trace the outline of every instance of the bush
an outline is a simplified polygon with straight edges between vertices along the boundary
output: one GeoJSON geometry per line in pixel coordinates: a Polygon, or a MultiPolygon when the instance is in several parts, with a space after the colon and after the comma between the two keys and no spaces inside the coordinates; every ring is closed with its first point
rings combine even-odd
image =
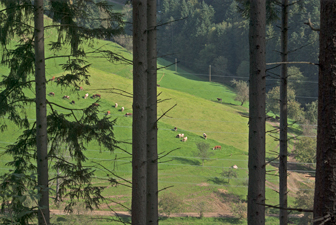
{"type": "Polygon", "coordinates": [[[303,163],[315,163],[316,161],[316,140],[315,138],[307,137],[301,137],[295,145],[295,150],[293,151],[295,159],[303,163]]]}
{"type": "MultiPolygon", "coordinates": [[[[297,192],[297,195],[295,201],[295,206],[296,208],[309,209],[313,209],[314,197],[314,192],[309,190],[301,190],[297,192]]],[[[313,213],[309,212],[304,212],[304,216],[299,219],[299,224],[297,225],[309,225],[313,224],[312,219],[313,221],[313,213]]]]}
{"type": "Polygon", "coordinates": [[[243,203],[240,201],[236,203],[232,203],[231,206],[231,211],[235,217],[238,217],[238,219],[246,219],[247,217],[247,207],[246,203],[243,203]]]}
{"type": "Polygon", "coordinates": [[[171,213],[175,213],[180,212],[183,202],[181,198],[179,197],[174,193],[168,193],[163,195],[159,202],[159,207],[163,208],[160,211],[164,213],[169,217],[171,213]]]}

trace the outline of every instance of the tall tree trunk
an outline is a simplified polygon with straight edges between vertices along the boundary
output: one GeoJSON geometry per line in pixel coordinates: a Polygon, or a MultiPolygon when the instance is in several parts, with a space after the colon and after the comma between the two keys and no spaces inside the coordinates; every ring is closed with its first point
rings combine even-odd
{"type": "Polygon", "coordinates": [[[146,191],[147,187],[146,182],[147,178],[147,114],[146,110],[147,104],[147,0],[133,0],[133,78],[133,114],[132,137],[132,225],[142,225],[146,224],[146,211],[147,193],[146,191]]]}
{"type": "MultiPolygon", "coordinates": [[[[279,176],[279,202],[281,208],[287,208],[287,146],[287,64],[282,64],[281,71],[280,97],[280,153],[279,176]]],[[[288,62],[287,42],[288,44],[288,0],[282,0],[282,13],[281,42],[281,46],[282,62],[288,62]]],[[[288,212],[284,209],[280,209],[280,225],[286,225],[288,222],[288,212]]]]}
{"type": "Polygon", "coordinates": [[[38,184],[40,188],[38,192],[41,196],[38,203],[39,207],[42,207],[38,211],[38,224],[41,225],[50,224],[49,205],[48,175],[47,138],[47,121],[46,98],[46,89],[45,66],[44,41],[44,24],[43,17],[44,13],[43,8],[43,0],[34,0],[35,14],[35,65],[36,99],[36,127],[37,133],[36,137],[37,145],[37,162],[38,184]]]}
{"type": "Polygon", "coordinates": [[[315,193],[314,202],[314,219],[323,219],[316,222],[313,224],[321,224],[325,221],[324,225],[336,224],[336,177],[335,173],[336,169],[336,88],[336,9],[336,1],[328,0],[320,0],[320,44],[319,67],[319,85],[318,108],[318,121],[316,165],[315,193]]]}
{"type": "Polygon", "coordinates": [[[147,50],[148,69],[147,86],[147,146],[147,225],[153,225],[158,224],[158,167],[157,160],[158,156],[157,151],[157,122],[156,124],[157,116],[157,53],[156,30],[156,0],[147,0],[147,25],[148,29],[147,50]]]}
{"type": "Polygon", "coordinates": [[[265,75],[266,69],[265,56],[266,44],[265,46],[266,24],[266,7],[265,0],[255,0],[250,2],[250,23],[249,34],[250,56],[250,82],[249,97],[250,101],[249,108],[249,159],[248,163],[249,171],[248,202],[248,225],[261,225],[265,224],[265,207],[261,204],[265,204],[265,82],[266,77],[265,75]]]}

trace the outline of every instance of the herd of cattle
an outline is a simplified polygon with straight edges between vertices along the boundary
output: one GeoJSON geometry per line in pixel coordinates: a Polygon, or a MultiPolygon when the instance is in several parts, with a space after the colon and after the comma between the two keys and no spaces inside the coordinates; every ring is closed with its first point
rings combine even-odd
{"type": "MultiPolygon", "coordinates": [[[[99,94],[95,94],[91,96],[92,99],[99,98],[101,98],[101,95],[99,94]]],[[[70,100],[70,96],[65,95],[61,98],[70,100]]],[[[86,99],[89,97],[89,93],[86,93],[83,98],[86,99]]],[[[55,93],[50,91],[49,96],[53,96],[54,98],[55,94],[55,93]]],[[[125,115],[126,117],[131,116],[132,116],[132,113],[126,113],[125,115]]],[[[99,106],[99,104],[97,103],[93,103],[92,106],[99,106]]],[[[122,106],[120,111],[122,112],[126,109],[123,107],[122,106]]],[[[82,86],[81,88],[80,86],[79,91],[83,91],[84,90],[82,86]]],[[[75,104],[75,101],[73,100],[69,103],[71,104],[75,104]]],[[[106,115],[110,115],[111,112],[109,111],[107,111],[106,115]]],[[[114,107],[117,108],[118,106],[118,102],[117,104],[116,102],[114,107]]],[[[49,80],[53,81],[55,80],[55,77],[54,76],[53,78],[49,80]]]]}
{"type": "MultiPolygon", "coordinates": [[[[183,133],[181,134],[176,135],[176,138],[184,138],[180,141],[185,142],[186,142],[188,138],[186,136],[185,138],[183,133]]],[[[221,146],[218,145],[214,147],[211,149],[216,150],[221,149],[221,146]]],[[[205,133],[203,133],[203,138],[206,139],[207,139],[207,134],[205,133]]],[[[175,128],[172,130],[177,131],[177,127],[173,127],[175,128]]]]}

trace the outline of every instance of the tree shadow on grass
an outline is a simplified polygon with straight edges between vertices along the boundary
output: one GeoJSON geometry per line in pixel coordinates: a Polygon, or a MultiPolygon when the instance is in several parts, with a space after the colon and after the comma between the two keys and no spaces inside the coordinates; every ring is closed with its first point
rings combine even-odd
{"type": "Polygon", "coordinates": [[[225,181],[224,179],[216,177],[212,178],[211,178],[206,181],[210,182],[214,182],[212,183],[219,185],[225,184],[228,184],[227,180],[225,181]]]}
{"type": "Polygon", "coordinates": [[[200,161],[186,158],[177,157],[173,157],[173,160],[179,161],[179,162],[184,164],[195,165],[200,166],[201,164],[201,162],[200,161]]]}

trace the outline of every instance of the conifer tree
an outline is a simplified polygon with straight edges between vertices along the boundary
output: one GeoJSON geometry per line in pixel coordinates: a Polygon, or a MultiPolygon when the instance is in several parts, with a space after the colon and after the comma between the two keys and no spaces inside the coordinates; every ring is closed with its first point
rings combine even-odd
{"type": "Polygon", "coordinates": [[[336,213],[335,209],[336,201],[336,181],[335,177],[336,159],[336,138],[335,132],[336,114],[335,115],[336,106],[336,38],[335,34],[336,30],[336,1],[322,0],[320,2],[321,13],[320,26],[320,44],[319,67],[319,85],[318,112],[317,150],[316,155],[316,174],[315,185],[314,208],[314,224],[321,224],[330,225],[336,223],[336,213]]]}
{"type": "Polygon", "coordinates": [[[85,59],[87,55],[105,58],[110,61],[127,60],[111,51],[94,46],[94,38],[109,39],[114,35],[123,32],[121,15],[113,12],[112,7],[108,2],[87,0],[51,0],[47,1],[37,0],[24,0],[12,1],[0,0],[0,5],[4,8],[0,12],[0,40],[2,59],[1,64],[9,67],[9,73],[1,78],[0,85],[0,119],[1,130],[5,131],[7,127],[6,118],[24,130],[22,134],[14,144],[7,146],[5,153],[11,155],[13,160],[6,164],[14,169],[2,176],[0,185],[2,212],[11,212],[10,216],[1,217],[1,222],[5,224],[15,222],[26,224],[38,214],[39,224],[50,224],[47,192],[51,191],[48,187],[48,182],[56,178],[48,179],[48,162],[54,161],[49,168],[58,169],[62,172],[62,181],[59,186],[58,200],[62,201],[65,197],[70,199],[64,210],[71,212],[78,198],[83,198],[87,210],[98,206],[103,199],[101,193],[104,187],[92,186],[91,181],[94,175],[94,169],[82,165],[88,159],[85,155],[86,144],[93,140],[104,146],[112,152],[117,146],[117,142],[114,137],[113,130],[114,121],[107,117],[100,118],[98,107],[90,105],[82,109],[56,104],[51,99],[46,99],[45,87],[47,83],[44,68],[44,61],[57,58],[65,59],[59,67],[65,72],[55,79],[60,86],[74,90],[78,89],[82,82],[89,84],[89,64],[85,59]],[[56,32],[53,40],[49,42],[49,47],[54,55],[44,58],[44,34],[47,29],[56,32]],[[27,114],[27,106],[36,104],[36,122],[30,125],[27,114]],[[64,156],[58,156],[55,152],[58,147],[58,143],[64,143],[71,158],[70,162],[64,156]],[[83,18],[87,21],[106,21],[110,24],[106,27],[100,26],[83,26],[83,18]],[[39,199],[39,207],[24,205],[26,197],[33,199],[39,199]],[[104,18],[89,17],[91,10],[99,10],[105,14],[104,18]],[[43,9],[52,20],[52,24],[43,27],[43,9]],[[35,87],[37,95],[26,94],[35,87]],[[67,110],[69,113],[60,113],[58,109],[67,110]],[[71,49],[66,52],[63,47],[71,49]],[[39,190],[36,195],[35,189],[39,190]],[[47,142],[49,147],[47,152],[47,142]]]}

